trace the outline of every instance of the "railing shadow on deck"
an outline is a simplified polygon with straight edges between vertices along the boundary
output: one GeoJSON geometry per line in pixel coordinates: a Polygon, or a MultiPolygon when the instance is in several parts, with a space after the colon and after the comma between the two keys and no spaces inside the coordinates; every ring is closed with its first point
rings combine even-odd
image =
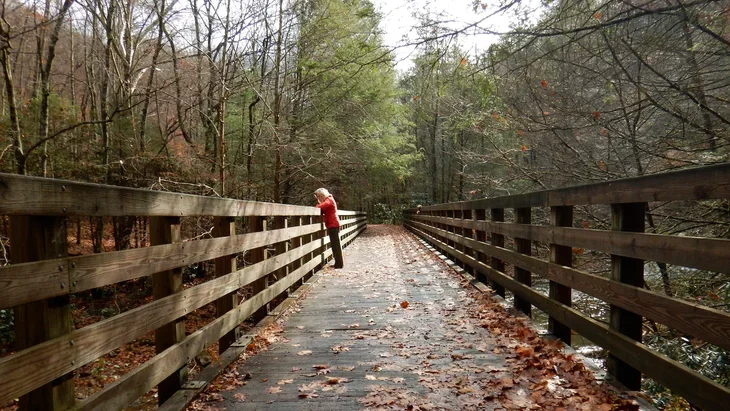
{"type": "Polygon", "coordinates": [[[472,272],[482,282],[488,283],[503,298],[506,290],[514,293],[514,306],[529,316],[532,305],[549,315],[548,331],[570,345],[571,329],[609,351],[607,370],[621,383],[631,390],[640,390],[642,374],[651,378],[705,410],[730,410],[730,389],[652,350],[641,342],[642,322],[645,318],[730,351],[730,317],[728,313],[650,291],[644,288],[644,261],[653,261],[715,272],[730,273],[730,240],[644,233],[646,212],[649,202],[730,199],[730,163],[717,165],[594,184],[508,196],[427,206],[404,212],[404,226],[472,272]],[[607,253],[611,259],[610,279],[572,268],[573,247],[607,253]],[[598,205],[610,206],[611,230],[574,228],[573,207],[598,205]],[[571,307],[573,288],[610,304],[610,320],[608,324],[595,320],[571,307]],[[550,225],[532,225],[532,217],[536,208],[549,208],[550,225]],[[533,241],[549,245],[549,262],[530,255],[533,241]],[[549,296],[531,288],[533,273],[549,279],[549,296]],[[514,211],[514,223],[505,222],[505,209],[514,211]],[[514,250],[505,248],[505,236],[513,238],[514,250]],[[514,275],[508,274],[511,264],[514,275]]]}
{"type": "MultiPolygon", "coordinates": [[[[221,354],[235,341],[237,327],[247,319],[260,320],[292,289],[303,283],[325,264],[332,254],[318,208],[207,197],[12,175],[0,173],[0,216],[10,216],[11,265],[0,268],[0,309],[14,308],[18,351],[0,360],[0,406],[20,397],[21,409],[122,409],[157,385],[160,403],[172,396],[185,382],[188,362],[210,344],[218,341],[221,354]],[[64,219],[71,216],[106,217],[132,216],[149,218],[151,246],[114,252],[68,257],[64,219]],[[154,301],[83,328],[74,330],[71,316],[70,295],[146,276],[152,276],[154,301]],[[74,393],[73,371],[154,330],[157,355],[92,396],[77,403],[74,393]],[[189,241],[181,236],[180,218],[206,216],[213,218],[213,238],[189,241]],[[193,287],[183,289],[181,267],[208,260],[215,260],[215,278],[193,287]],[[218,318],[187,336],[184,327],[184,316],[212,302],[216,302],[218,318]],[[251,285],[253,296],[238,302],[237,290],[251,285]],[[245,252],[248,266],[236,267],[236,256],[245,252]],[[240,226],[245,225],[246,233],[236,234],[237,219],[240,226]]],[[[366,214],[340,210],[342,245],[346,246],[366,228],[366,214]]]]}

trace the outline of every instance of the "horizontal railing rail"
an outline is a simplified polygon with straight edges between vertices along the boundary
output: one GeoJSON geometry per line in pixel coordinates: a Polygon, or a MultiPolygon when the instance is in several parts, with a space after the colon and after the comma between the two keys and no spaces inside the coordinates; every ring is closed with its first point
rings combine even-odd
{"type": "Polygon", "coordinates": [[[694,200],[725,200],[730,198],[730,163],[711,166],[588,185],[509,196],[420,207],[403,213],[406,227],[464,267],[504,297],[506,290],[514,294],[514,306],[530,316],[532,305],[547,313],[549,331],[570,345],[572,330],[609,351],[608,370],[618,381],[634,391],[640,389],[642,373],[704,409],[730,409],[730,389],[659,353],[642,344],[642,320],[646,319],[727,350],[730,346],[730,313],[648,290],[644,286],[644,261],[652,261],[720,273],[730,273],[730,239],[644,233],[648,203],[694,200]],[[578,205],[611,207],[611,230],[574,228],[573,208],[578,205]],[[612,259],[609,278],[572,267],[574,249],[608,253],[612,259]],[[577,290],[610,304],[610,317],[606,324],[572,308],[572,290],[577,290]],[[533,224],[534,209],[549,206],[550,225],[533,224]],[[533,273],[549,280],[548,296],[531,287],[533,273]],[[536,242],[549,247],[549,257],[544,259],[531,255],[536,242]],[[505,222],[505,209],[513,209],[514,222],[505,222]],[[512,239],[513,249],[506,248],[508,238],[512,239]]]}
{"type": "MultiPolygon", "coordinates": [[[[20,409],[122,409],[157,386],[161,402],[183,386],[187,363],[210,344],[218,342],[220,355],[234,342],[236,329],[246,320],[262,320],[291,290],[301,285],[333,256],[318,208],[217,198],[0,174],[0,216],[9,216],[11,264],[0,268],[0,309],[14,309],[18,351],[0,359],[0,406],[20,397],[20,409]],[[70,216],[113,217],[126,216],[148,218],[151,246],[97,254],[67,256],[65,219],[70,216]],[[74,295],[86,291],[152,275],[153,301],[79,329],[73,329],[70,307],[74,295]],[[75,370],[152,332],[158,354],[83,401],[75,401],[73,375],[75,370]],[[210,260],[215,261],[215,278],[188,288],[183,288],[181,267],[210,260]],[[212,217],[212,239],[181,238],[180,217],[212,217]],[[211,303],[217,304],[217,318],[188,336],[184,332],[185,316],[211,303]],[[238,302],[238,290],[247,286],[254,295],[238,302]],[[236,267],[237,257],[244,254],[245,266],[236,267]],[[248,232],[236,234],[237,220],[248,232]]],[[[366,227],[367,215],[354,211],[340,211],[342,245],[347,247],[366,227]]]]}

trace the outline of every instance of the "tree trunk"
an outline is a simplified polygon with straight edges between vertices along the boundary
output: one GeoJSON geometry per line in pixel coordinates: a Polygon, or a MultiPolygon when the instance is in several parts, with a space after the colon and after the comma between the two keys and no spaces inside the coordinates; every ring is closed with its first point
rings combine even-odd
{"type": "MultiPolygon", "coordinates": [[[[248,107],[249,130],[246,167],[247,173],[247,199],[251,199],[251,193],[253,182],[253,169],[252,171],[255,136],[254,109],[261,99],[259,94],[257,93],[255,99],[248,107]]],[[[266,66],[266,61],[265,57],[268,52],[269,41],[268,40],[268,36],[265,36],[262,42],[260,73],[260,88],[263,89],[266,66]]],[[[268,1],[265,7],[268,8],[268,1]]],[[[252,66],[256,66],[255,61],[252,66]]]]}
{"type": "Polygon", "coordinates": [[[164,24],[165,16],[163,12],[159,10],[157,10],[159,24],[168,41],[170,49],[174,78],[176,97],[175,101],[177,116],[177,124],[184,139],[189,145],[193,146],[193,140],[186,127],[184,112],[182,104],[183,94],[181,88],[181,84],[178,64],[179,64],[176,51],[176,47],[172,37],[164,24]]]}
{"type": "Polygon", "coordinates": [[[283,34],[283,0],[279,0],[279,25],[277,35],[277,42],[275,58],[274,77],[274,103],[272,108],[274,120],[274,132],[275,155],[274,178],[274,202],[279,203],[281,198],[281,187],[282,155],[282,145],[280,133],[280,121],[281,99],[280,81],[281,65],[282,44],[283,34]]]}
{"type": "Polygon", "coordinates": [[[115,37],[113,30],[113,20],[115,12],[115,6],[116,2],[112,1],[109,5],[106,16],[105,27],[107,39],[105,49],[104,72],[101,78],[101,85],[99,106],[101,125],[101,131],[103,147],[102,156],[102,164],[105,170],[105,182],[109,183],[111,173],[110,160],[110,134],[107,121],[108,113],[109,74],[111,71],[113,38],[115,37]]]}
{"type": "Polygon", "coordinates": [[[2,48],[0,51],[0,57],[3,69],[4,78],[9,110],[10,130],[13,141],[17,173],[23,175],[27,174],[26,167],[26,157],[23,148],[23,142],[17,110],[15,91],[8,50],[9,46],[8,34],[3,27],[1,34],[2,38],[2,48]]]}
{"type": "MultiPolygon", "coordinates": [[[[42,162],[43,176],[47,178],[47,163],[48,159],[47,150],[47,146],[49,130],[49,108],[50,86],[50,76],[53,63],[55,58],[56,46],[59,39],[59,34],[64,22],[65,17],[74,0],[65,0],[56,18],[57,19],[49,40],[47,53],[45,57],[45,64],[40,72],[41,87],[41,93],[39,123],[39,140],[44,144],[42,162]]],[[[51,6],[47,2],[47,9],[51,6]]]]}
{"type": "MultiPolygon", "coordinates": [[[[162,48],[162,43],[164,36],[162,28],[162,22],[159,22],[157,41],[153,55],[151,65],[149,69],[149,74],[146,89],[146,95],[144,99],[140,117],[140,125],[138,146],[140,153],[144,153],[146,150],[146,128],[147,118],[149,111],[149,107],[152,96],[152,92],[159,55],[162,48]]],[[[164,9],[164,0],[163,2],[163,11],[164,9]]]]}

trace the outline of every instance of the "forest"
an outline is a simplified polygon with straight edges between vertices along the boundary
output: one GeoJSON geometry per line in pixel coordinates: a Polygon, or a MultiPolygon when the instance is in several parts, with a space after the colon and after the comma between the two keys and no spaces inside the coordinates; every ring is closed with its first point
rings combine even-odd
{"type": "MultiPolygon", "coordinates": [[[[313,190],[324,186],[334,194],[341,209],[367,211],[370,223],[399,224],[402,211],[416,206],[499,196],[649,174],[730,161],[730,0],[610,0],[474,1],[471,11],[477,21],[460,29],[423,10],[413,10],[418,20],[407,45],[416,47],[408,71],[395,70],[396,48],[385,44],[381,13],[370,0],[2,0],[0,15],[0,172],[276,203],[314,205],[313,190]],[[465,49],[463,39],[475,33],[494,35],[498,40],[477,52],[465,49]],[[494,29],[489,20],[509,16],[512,22],[507,30],[494,29]]],[[[646,232],[730,239],[730,202],[719,200],[680,204],[647,203],[646,232]]],[[[730,275],[647,262],[646,288],[730,312],[730,275]]],[[[730,385],[730,353],[647,323],[646,343],[725,385],[730,385]]],[[[79,253],[118,250],[145,245],[143,220],[119,218],[110,221],[93,219],[73,221],[79,253]],[[89,240],[88,250],[81,246],[82,229],[89,240]]],[[[596,208],[576,207],[576,223],[585,228],[610,228],[610,212],[596,208]]],[[[686,409],[690,406],[649,380],[644,388],[662,409],[686,409]]],[[[576,249],[576,264],[605,275],[609,269],[605,256],[576,249]]],[[[0,309],[0,342],[12,341],[12,312],[0,309]]],[[[0,225],[0,265],[9,264],[6,216],[0,225]]],[[[207,229],[201,222],[194,233],[204,235],[207,229]]],[[[547,221],[549,215],[536,215],[536,221],[547,221]]],[[[597,319],[605,309],[594,308],[597,319]]]]}

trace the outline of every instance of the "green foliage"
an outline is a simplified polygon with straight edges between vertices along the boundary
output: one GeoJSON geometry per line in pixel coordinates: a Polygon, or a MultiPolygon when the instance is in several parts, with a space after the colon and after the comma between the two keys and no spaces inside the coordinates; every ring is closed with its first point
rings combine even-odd
{"type": "Polygon", "coordinates": [[[117,314],[117,310],[115,308],[111,307],[106,307],[101,310],[101,315],[105,318],[109,318],[117,314]]]}
{"type": "Polygon", "coordinates": [[[505,141],[508,135],[504,131],[504,116],[495,116],[502,111],[502,105],[496,91],[496,76],[473,69],[484,63],[481,59],[469,59],[466,52],[443,41],[434,41],[418,54],[414,60],[415,65],[401,81],[404,93],[401,100],[408,109],[408,118],[412,121],[411,132],[415,138],[414,143],[421,154],[419,166],[420,172],[408,181],[413,192],[428,193],[428,203],[434,203],[468,199],[489,194],[496,188],[501,188],[499,180],[505,173],[504,168],[492,161],[506,145],[514,143],[505,141]]]}
{"type": "Polygon", "coordinates": [[[376,203],[372,208],[372,210],[368,216],[368,222],[372,224],[402,224],[402,211],[408,208],[403,203],[393,206],[382,203],[376,203]]]}
{"type": "MultiPolygon", "coordinates": [[[[369,209],[377,202],[384,202],[394,193],[403,191],[403,182],[410,175],[419,156],[409,132],[403,107],[399,104],[391,53],[382,44],[377,27],[380,18],[369,1],[354,1],[308,0],[296,2],[294,11],[300,24],[293,60],[297,63],[289,70],[293,75],[288,89],[295,90],[286,108],[287,113],[282,130],[288,130],[280,136],[286,146],[285,159],[291,176],[284,179],[291,181],[305,180],[294,189],[306,193],[320,186],[326,186],[333,192],[342,208],[369,209]]],[[[229,130],[240,130],[241,121],[231,120],[229,130]]],[[[301,198],[309,200],[311,196],[302,194],[301,198]]]]}
{"type": "Polygon", "coordinates": [[[14,315],[13,310],[0,309],[0,344],[4,344],[12,342],[14,339],[14,315]]]}
{"type": "MultiPolygon", "coordinates": [[[[655,334],[650,334],[645,337],[645,343],[656,350],[702,374],[724,386],[730,386],[730,352],[711,345],[708,345],[686,337],[670,338],[655,334]]],[[[645,380],[643,389],[650,393],[659,409],[685,409],[686,402],[675,396],[671,391],[651,380],[645,380]]]]}

